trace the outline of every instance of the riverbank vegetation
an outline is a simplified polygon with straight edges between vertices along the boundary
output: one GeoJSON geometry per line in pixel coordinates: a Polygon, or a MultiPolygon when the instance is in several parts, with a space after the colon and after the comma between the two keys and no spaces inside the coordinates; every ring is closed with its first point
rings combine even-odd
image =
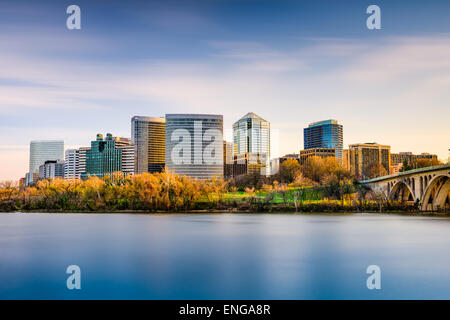
{"type": "Polygon", "coordinates": [[[156,212],[182,212],[199,210],[241,212],[347,212],[370,211],[416,211],[416,206],[406,203],[387,201],[382,194],[377,194],[358,184],[352,175],[333,158],[310,158],[301,168],[296,160],[290,159],[282,163],[279,174],[271,177],[256,175],[242,175],[230,180],[216,179],[201,181],[167,171],[160,173],[125,176],[118,172],[104,178],[92,177],[84,181],[80,180],[66,181],[62,179],[40,180],[33,187],[20,187],[11,182],[3,182],[0,186],[0,211],[34,211],[38,210],[53,211],[108,212],[121,211],[156,212]]]}

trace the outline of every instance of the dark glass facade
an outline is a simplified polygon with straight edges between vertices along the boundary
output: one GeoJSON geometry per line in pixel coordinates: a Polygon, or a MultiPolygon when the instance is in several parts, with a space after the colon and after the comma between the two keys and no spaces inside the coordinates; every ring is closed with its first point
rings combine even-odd
{"type": "MultiPolygon", "coordinates": [[[[112,173],[120,171],[126,173],[132,173],[132,171],[125,169],[125,155],[129,153],[134,153],[134,149],[130,144],[129,140],[127,139],[113,137],[109,133],[104,140],[103,135],[98,134],[96,140],[91,142],[91,148],[86,151],[86,170],[81,174],[81,178],[84,180],[91,176],[97,176],[101,178],[112,173]]],[[[131,157],[132,165],[132,169],[134,166],[134,157],[131,157]]]]}
{"type": "Polygon", "coordinates": [[[316,122],[311,124],[306,128],[304,128],[304,149],[323,148],[332,148],[336,150],[336,158],[342,161],[343,157],[343,126],[339,124],[336,120],[326,120],[324,121],[316,122]]]}

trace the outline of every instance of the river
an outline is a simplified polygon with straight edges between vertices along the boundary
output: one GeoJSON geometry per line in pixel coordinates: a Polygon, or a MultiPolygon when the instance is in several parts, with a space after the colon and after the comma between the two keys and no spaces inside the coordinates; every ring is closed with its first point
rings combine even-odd
{"type": "Polygon", "coordinates": [[[450,218],[376,214],[322,215],[267,214],[162,214],[158,215],[134,214],[64,214],[42,213],[0,213],[0,299],[450,299],[450,218]],[[81,290],[69,290],[66,285],[66,267],[77,264],[81,271],[81,290]],[[371,265],[379,265],[381,289],[368,290],[366,268],[371,265]]]}

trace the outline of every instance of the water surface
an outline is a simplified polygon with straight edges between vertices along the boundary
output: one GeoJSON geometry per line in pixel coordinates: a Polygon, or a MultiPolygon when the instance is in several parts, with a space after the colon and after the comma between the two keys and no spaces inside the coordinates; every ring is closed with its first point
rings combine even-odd
{"type": "Polygon", "coordinates": [[[0,213],[0,299],[329,299],[450,299],[450,218],[369,214],[341,215],[241,214],[190,215],[95,214],[0,213]],[[66,286],[66,267],[77,264],[81,269],[82,290],[68,290],[66,286]],[[366,267],[377,264],[381,269],[381,290],[368,290],[366,286],[366,267]]]}

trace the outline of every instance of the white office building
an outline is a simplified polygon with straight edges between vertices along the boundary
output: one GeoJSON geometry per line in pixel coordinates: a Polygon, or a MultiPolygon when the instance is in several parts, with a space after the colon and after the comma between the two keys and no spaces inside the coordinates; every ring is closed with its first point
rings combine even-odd
{"type": "Polygon", "coordinates": [[[250,112],[243,116],[243,117],[233,124],[233,142],[236,146],[236,154],[242,154],[249,153],[249,159],[255,159],[256,162],[262,162],[263,167],[260,173],[267,176],[271,174],[270,157],[270,123],[254,113],[250,112]]]}

